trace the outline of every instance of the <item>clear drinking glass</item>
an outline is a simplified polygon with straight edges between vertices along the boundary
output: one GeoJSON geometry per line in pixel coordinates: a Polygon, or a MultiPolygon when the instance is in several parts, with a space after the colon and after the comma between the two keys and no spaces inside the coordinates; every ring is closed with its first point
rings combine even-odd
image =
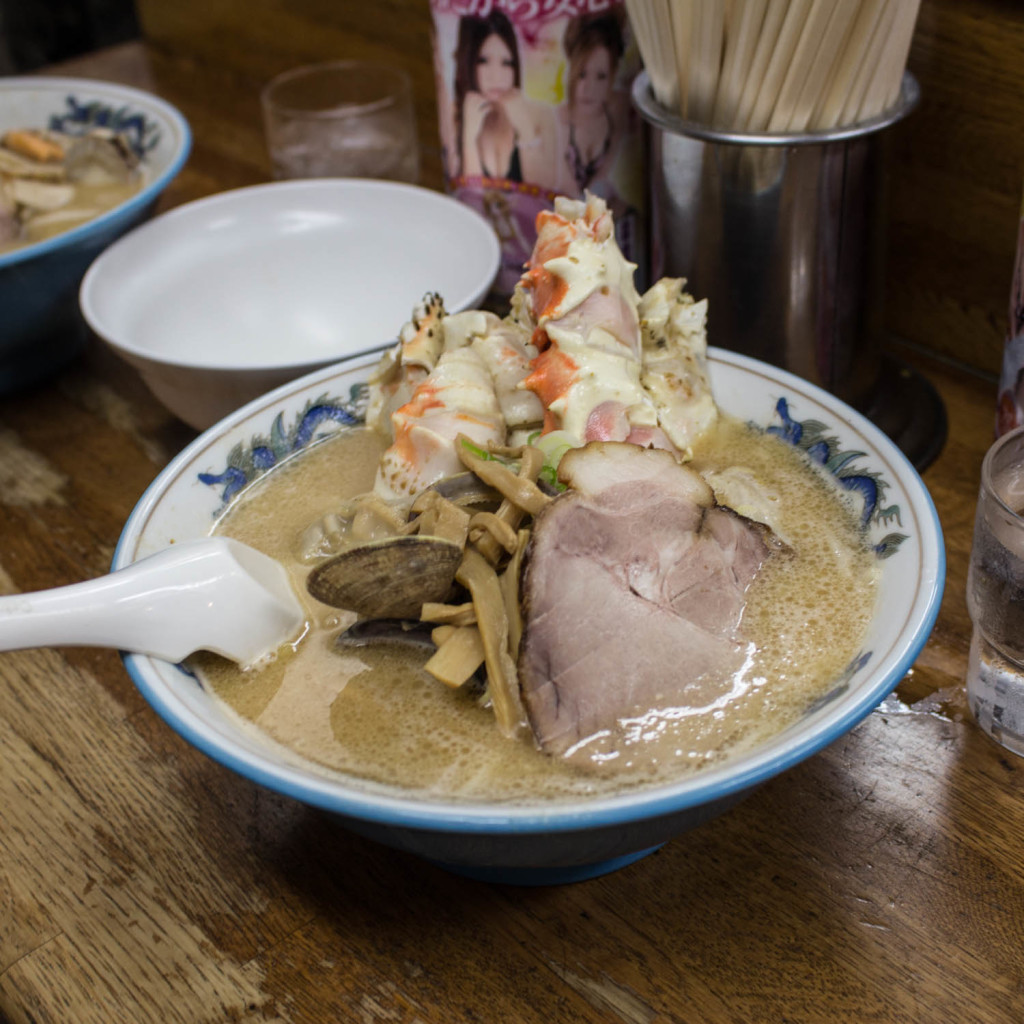
{"type": "Polygon", "coordinates": [[[415,183],[419,175],[419,155],[410,77],[399,69],[360,61],[340,61],[297,68],[277,76],[264,88],[261,97],[267,143],[275,179],[339,177],[377,178],[415,183]]]}
{"type": "Polygon", "coordinates": [[[988,451],[983,462],[967,588],[967,603],[973,626],[967,682],[969,704],[974,717],[983,730],[1008,749],[1024,757],[1024,428],[1018,428],[999,439],[988,451]]]}

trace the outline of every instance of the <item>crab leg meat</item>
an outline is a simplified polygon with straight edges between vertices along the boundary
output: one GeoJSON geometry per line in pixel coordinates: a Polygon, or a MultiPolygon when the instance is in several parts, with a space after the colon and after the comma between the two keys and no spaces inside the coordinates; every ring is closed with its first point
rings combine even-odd
{"type": "Polygon", "coordinates": [[[387,500],[410,501],[423,489],[443,478],[460,472],[463,468],[456,450],[456,440],[461,433],[480,445],[504,442],[506,429],[491,377],[481,357],[471,348],[461,348],[441,355],[435,367],[416,387],[410,399],[391,415],[394,441],[381,457],[374,488],[374,493],[387,500]]]}
{"type": "Polygon", "coordinates": [[[533,341],[539,352],[520,387],[536,393],[544,409],[543,432],[562,431],[571,445],[578,446],[592,440],[620,440],[669,448],[673,447],[658,427],[656,407],[641,385],[641,335],[637,310],[639,298],[633,284],[634,265],[625,259],[614,238],[611,215],[602,199],[591,194],[585,201],[556,199],[554,210],[542,212],[537,219],[538,237],[534,252],[518,287],[524,294],[517,307],[526,311],[533,326],[533,341]]]}
{"type": "Polygon", "coordinates": [[[412,318],[402,327],[397,344],[384,355],[369,380],[369,401],[366,413],[366,424],[390,437],[392,413],[409,401],[416,387],[434,368],[444,348],[444,339],[441,322],[445,315],[443,300],[437,293],[429,293],[413,310],[412,318]]]}

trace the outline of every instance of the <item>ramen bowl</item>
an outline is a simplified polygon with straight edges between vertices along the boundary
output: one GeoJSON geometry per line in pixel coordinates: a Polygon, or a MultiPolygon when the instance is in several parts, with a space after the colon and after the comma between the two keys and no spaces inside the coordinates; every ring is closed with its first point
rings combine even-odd
{"type": "Polygon", "coordinates": [[[121,357],[136,368],[152,392],[168,409],[198,431],[207,428],[241,405],[278,386],[345,357],[387,347],[395,338],[394,309],[410,309],[429,291],[441,292],[450,313],[474,306],[486,295],[499,264],[499,245],[493,229],[479,214],[439,192],[400,183],[351,179],[276,182],[224,192],[180,206],[137,229],[105,252],[85,274],[80,297],[82,312],[93,330],[121,357]]]}
{"type": "MultiPolygon", "coordinates": [[[[711,349],[710,369],[714,391],[724,410],[777,434],[834,474],[858,506],[866,536],[879,560],[880,580],[876,607],[860,650],[830,689],[794,723],[752,748],[667,784],[607,797],[562,802],[502,803],[429,800],[324,771],[263,737],[210,694],[186,669],[148,657],[125,654],[125,663],[138,688],[170,727],[219,763],[265,787],[338,815],[350,829],[385,845],[413,853],[475,878],[522,884],[556,884],[584,879],[616,869],[723,812],[764,782],[803,761],[849,731],[889,694],[913,663],[932,629],[942,594],[945,558],[941,531],[932,501],[918,474],[894,444],[871,423],[832,396],[800,378],[738,354],[711,349]]],[[[365,382],[377,358],[362,356],[303,378],[247,405],[202,434],[161,473],[142,498],[124,528],[113,562],[116,569],[181,539],[206,535],[227,503],[287,456],[360,419],[365,382]]]]}
{"type": "Polygon", "coordinates": [[[0,77],[0,134],[17,127],[54,129],[74,134],[100,126],[122,132],[141,159],[142,187],[126,200],[86,222],[54,236],[0,254],[0,395],[27,387],[65,366],[82,348],[88,336],[78,308],[78,288],[84,272],[101,251],[151,214],[158,198],[181,169],[190,151],[191,133],[185,118],[171,105],[143,91],[111,83],[62,77],[0,77]]]}

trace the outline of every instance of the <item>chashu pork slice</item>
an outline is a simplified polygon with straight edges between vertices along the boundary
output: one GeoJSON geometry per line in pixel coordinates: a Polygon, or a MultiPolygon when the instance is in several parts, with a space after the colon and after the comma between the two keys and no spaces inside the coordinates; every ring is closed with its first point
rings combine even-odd
{"type": "Polygon", "coordinates": [[[679,464],[670,452],[604,441],[568,452],[560,465],[559,476],[571,486],[536,518],[521,585],[525,620],[519,655],[519,675],[524,705],[540,748],[552,754],[572,754],[592,737],[615,730],[620,720],[665,707],[706,706],[731,687],[731,677],[745,661],[747,646],[738,632],[747,588],[770,553],[771,541],[765,528],[715,504],[711,488],[693,469],[679,464]]]}

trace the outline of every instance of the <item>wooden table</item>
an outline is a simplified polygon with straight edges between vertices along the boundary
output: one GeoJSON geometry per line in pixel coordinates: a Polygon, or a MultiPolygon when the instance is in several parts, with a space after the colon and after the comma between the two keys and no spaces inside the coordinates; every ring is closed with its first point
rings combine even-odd
{"type": "MultiPolygon", "coordinates": [[[[602,879],[560,888],[520,889],[470,882],[347,833],[329,816],[263,790],[215,764],[171,732],[136,692],[114,651],[74,649],[0,653],[0,1019],[14,1023],[251,1021],[316,1022],[594,1021],[651,1022],[1020,1022],[1024,1015],[1024,763],[994,746],[971,722],[962,695],[970,629],[963,596],[980,461],[992,433],[993,385],[940,365],[917,360],[947,403],[951,438],[925,475],[947,536],[948,578],[942,612],[928,645],[892,699],[832,747],[766,785],[728,814],[667,844],[656,854],[602,879]]],[[[42,388],[0,401],[0,591],[19,592],[69,583],[106,572],[122,524],[152,477],[194,434],[155,404],[133,373],[98,348],[42,388]]],[[[133,44],[67,64],[61,71],[139,84],[179,105],[195,129],[194,155],[163,201],[171,205],[222,189],[267,180],[255,81],[245,81],[133,44]]],[[[436,150],[427,138],[426,182],[438,182],[436,150]]]]}

